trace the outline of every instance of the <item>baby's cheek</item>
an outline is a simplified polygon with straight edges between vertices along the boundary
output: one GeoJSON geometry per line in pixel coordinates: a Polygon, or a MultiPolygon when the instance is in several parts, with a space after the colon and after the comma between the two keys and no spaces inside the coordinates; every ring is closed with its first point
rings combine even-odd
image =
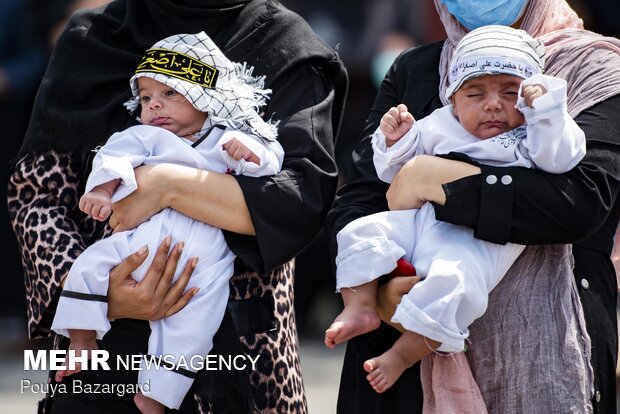
{"type": "Polygon", "coordinates": [[[515,113],[514,111],[512,118],[511,116],[511,122],[509,122],[509,126],[508,130],[511,130],[515,128],[525,124],[526,122],[524,115],[519,110],[515,109],[514,108],[515,113]]]}

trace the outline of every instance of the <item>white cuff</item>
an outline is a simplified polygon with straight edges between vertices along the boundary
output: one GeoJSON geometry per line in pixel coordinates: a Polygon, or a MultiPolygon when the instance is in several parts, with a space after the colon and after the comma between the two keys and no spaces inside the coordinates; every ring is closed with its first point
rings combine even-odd
{"type": "Polygon", "coordinates": [[[441,352],[460,352],[464,350],[465,346],[465,339],[470,335],[468,330],[462,333],[448,330],[429,316],[420,308],[413,303],[407,296],[404,295],[392,318],[392,322],[401,324],[405,329],[419,334],[430,339],[441,343],[437,350],[441,352]]]}
{"type": "Polygon", "coordinates": [[[98,340],[102,339],[105,334],[110,330],[111,325],[107,317],[108,306],[107,302],[92,300],[78,299],[64,296],[60,296],[57,308],[51,329],[57,333],[70,338],[69,329],[92,330],[96,331],[96,336],[98,340]]]}
{"type": "Polygon", "coordinates": [[[106,183],[115,179],[121,179],[122,183],[117,188],[111,199],[112,202],[116,202],[130,194],[137,189],[137,184],[133,167],[131,163],[121,158],[98,153],[96,160],[100,161],[93,164],[93,169],[88,178],[85,189],[85,193],[90,191],[97,186],[106,183]]]}
{"type": "Polygon", "coordinates": [[[537,74],[523,81],[519,89],[519,95],[516,106],[524,115],[528,123],[536,122],[542,119],[546,119],[563,116],[566,109],[567,101],[567,82],[563,79],[541,74],[537,74]],[[533,107],[529,107],[522,96],[523,87],[529,85],[535,84],[539,84],[544,86],[547,91],[545,94],[535,99],[532,103],[533,107]]]}
{"type": "Polygon", "coordinates": [[[378,241],[375,239],[369,239],[357,243],[341,251],[336,258],[337,274],[337,284],[336,291],[338,292],[343,288],[349,288],[358,286],[376,279],[381,276],[390,272],[396,267],[396,262],[407,253],[405,250],[394,242],[390,241],[378,241]]]}

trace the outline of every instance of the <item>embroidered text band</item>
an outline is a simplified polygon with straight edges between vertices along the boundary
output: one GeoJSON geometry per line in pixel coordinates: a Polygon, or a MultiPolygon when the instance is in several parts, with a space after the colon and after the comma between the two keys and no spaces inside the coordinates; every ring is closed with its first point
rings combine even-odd
{"type": "Polygon", "coordinates": [[[205,64],[198,60],[183,54],[174,51],[161,49],[148,49],[142,59],[135,72],[135,73],[146,72],[151,72],[160,73],[209,88],[214,88],[218,75],[217,69],[205,64]]]}

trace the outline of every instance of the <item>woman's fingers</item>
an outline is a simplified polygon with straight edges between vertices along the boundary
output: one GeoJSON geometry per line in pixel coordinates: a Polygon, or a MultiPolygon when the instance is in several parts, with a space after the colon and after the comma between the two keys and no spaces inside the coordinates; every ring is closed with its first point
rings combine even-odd
{"type": "Polygon", "coordinates": [[[416,276],[399,276],[391,279],[385,284],[380,286],[378,289],[377,298],[377,308],[380,318],[384,321],[389,323],[396,309],[402,298],[402,296],[408,293],[414,285],[420,281],[420,277],[416,276]]]}
{"type": "Polygon", "coordinates": [[[148,295],[143,294],[143,287],[131,277],[132,272],[136,270],[148,257],[148,246],[144,245],[138,252],[132,254],[125,259],[111,270],[109,276],[109,283],[107,295],[108,299],[108,319],[124,318],[147,319],[145,315],[149,312],[144,310],[145,306],[144,303],[148,297],[148,295]]]}
{"type": "Polygon", "coordinates": [[[157,286],[167,266],[168,252],[169,254],[171,243],[171,237],[167,236],[159,246],[157,251],[143,279],[140,283],[147,291],[155,292],[157,286]]]}
{"type": "Polygon", "coordinates": [[[108,290],[108,315],[111,319],[124,318],[155,320],[177,312],[184,307],[197,290],[191,289],[188,293],[183,293],[196,266],[197,259],[190,259],[184,268],[178,280],[171,286],[183,248],[183,243],[176,244],[170,253],[171,238],[167,237],[160,245],[142,281],[138,283],[131,277],[131,273],[144,262],[148,255],[147,245],[138,252],[131,255],[124,260],[110,272],[110,282],[108,290]]]}
{"type": "Polygon", "coordinates": [[[392,290],[393,294],[401,296],[407,294],[413,287],[416,284],[420,281],[420,277],[416,276],[410,277],[397,277],[392,280],[393,286],[392,290]]]}
{"type": "Polygon", "coordinates": [[[165,318],[177,312],[186,306],[190,299],[198,292],[199,288],[195,287],[183,293],[198,262],[198,258],[191,258],[186,264],[180,276],[174,284],[167,291],[162,302],[162,311],[165,318]]]}
{"type": "Polygon", "coordinates": [[[180,298],[165,312],[164,317],[168,317],[176,313],[185,307],[187,304],[195,295],[199,290],[199,288],[193,288],[188,291],[180,298]]]}
{"type": "Polygon", "coordinates": [[[149,246],[145,245],[138,251],[132,254],[125,259],[118,265],[113,268],[110,272],[109,277],[110,281],[110,285],[115,284],[119,284],[124,283],[125,279],[130,278],[131,273],[134,271],[144,262],[148,255],[148,247],[149,246]]]}
{"type": "Polygon", "coordinates": [[[157,282],[154,288],[156,297],[159,300],[163,300],[168,290],[169,290],[184,246],[184,242],[180,242],[175,245],[171,253],[165,260],[165,265],[159,279],[152,278],[157,282]]]}

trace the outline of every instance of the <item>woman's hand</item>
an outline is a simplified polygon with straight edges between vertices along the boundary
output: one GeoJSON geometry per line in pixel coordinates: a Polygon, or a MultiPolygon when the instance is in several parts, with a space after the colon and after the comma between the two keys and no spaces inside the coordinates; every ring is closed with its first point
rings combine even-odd
{"type": "Polygon", "coordinates": [[[108,292],[108,319],[128,318],[146,320],[155,320],[170,316],[182,309],[197,292],[199,288],[193,288],[183,293],[191,275],[196,267],[197,257],[189,260],[177,281],[171,286],[172,281],[184,243],[176,244],[169,256],[171,241],[169,236],[161,244],[143,280],[138,282],[131,277],[131,273],[141,265],[148,256],[148,251],[146,247],[128,257],[111,271],[108,292]]]}
{"type": "Polygon", "coordinates": [[[144,165],[139,167],[134,170],[138,187],[133,193],[112,205],[112,214],[109,220],[109,225],[115,232],[128,230],[136,227],[149,219],[154,215],[166,207],[163,200],[167,190],[167,182],[169,164],[160,164],[158,165],[144,165]]]}
{"type": "Polygon", "coordinates": [[[134,170],[138,187],[133,193],[112,205],[113,212],[109,220],[109,225],[115,232],[133,229],[165,208],[171,208],[191,218],[231,232],[248,235],[256,235],[243,192],[236,179],[228,174],[216,173],[176,164],[163,163],[161,164],[140,166],[134,170]]]}
{"type": "Polygon", "coordinates": [[[425,202],[431,201],[444,206],[446,199],[442,185],[472,175],[480,174],[480,168],[464,162],[446,159],[428,155],[419,155],[405,164],[394,178],[387,192],[386,196],[390,210],[402,210],[420,208],[425,202]]]}
{"type": "Polygon", "coordinates": [[[381,319],[382,320],[399,330],[403,332],[405,331],[400,324],[391,323],[391,319],[395,312],[397,306],[401,301],[402,297],[409,292],[414,285],[420,281],[420,277],[416,276],[398,276],[391,279],[384,285],[379,286],[377,293],[377,310],[381,319]]]}

